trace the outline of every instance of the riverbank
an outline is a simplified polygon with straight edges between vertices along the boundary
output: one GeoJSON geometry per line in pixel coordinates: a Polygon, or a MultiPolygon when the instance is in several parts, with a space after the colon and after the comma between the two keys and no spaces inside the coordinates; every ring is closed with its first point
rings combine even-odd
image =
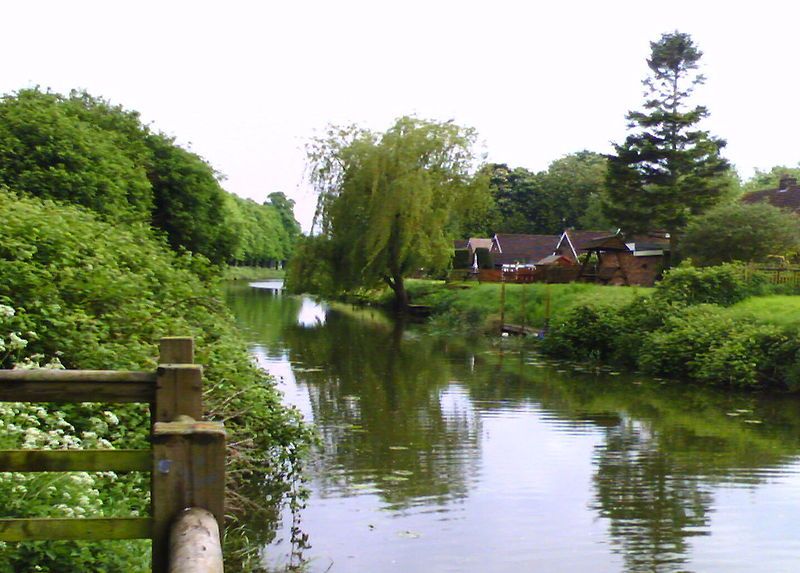
{"type": "MultiPolygon", "coordinates": [[[[155,369],[159,338],[172,335],[191,336],[196,340],[197,362],[204,367],[204,407],[209,418],[224,421],[228,436],[226,566],[239,572],[257,568],[259,545],[267,540],[254,536],[251,522],[263,523],[276,519],[283,500],[296,498],[302,454],[311,439],[311,431],[296,411],[283,405],[274,379],[253,365],[244,339],[224,304],[216,268],[203,258],[173,252],[145,226],[109,222],[82,207],[15,195],[0,189],[0,300],[0,368],[50,366],[74,369],[155,369]]],[[[0,403],[0,448],[112,448],[126,449],[147,447],[150,426],[147,405],[64,404],[52,405],[0,403]]],[[[5,509],[3,517],[108,517],[148,513],[149,480],[136,471],[112,477],[87,473],[75,474],[75,480],[44,473],[16,474],[0,482],[0,501],[5,509]]],[[[77,541],[0,544],[0,571],[149,571],[149,544],[144,541],[123,541],[107,552],[101,543],[77,541]]]]}
{"type": "Polygon", "coordinates": [[[251,266],[228,266],[223,273],[223,279],[235,281],[240,280],[245,280],[249,281],[283,279],[286,272],[282,269],[274,269],[265,267],[251,266]]]}
{"type": "MultiPolygon", "coordinates": [[[[432,313],[431,322],[434,327],[474,333],[498,331],[502,316],[503,323],[523,325],[535,328],[543,328],[567,315],[571,309],[584,305],[624,305],[641,296],[648,297],[653,289],[638,287],[607,287],[582,283],[556,284],[508,284],[467,282],[447,283],[440,281],[411,279],[407,281],[407,288],[412,304],[430,307],[432,313]]],[[[388,289],[360,294],[351,301],[377,305],[389,308],[392,303],[392,293],[388,289]]]]}
{"type": "MultiPolygon", "coordinates": [[[[444,333],[498,333],[502,323],[548,330],[541,346],[542,351],[555,358],[612,365],[617,368],[645,373],[654,376],[713,385],[757,389],[800,390],[800,296],[772,294],[777,288],[757,280],[744,280],[734,265],[704,268],[682,267],[672,270],[656,288],[609,287],[586,284],[484,284],[415,280],[407,281],[412,304],[428,307],[431,313],[430,329],[444,333]]],[[[359,301],[388,306],[392,302],[389,290],[363,294],[359,301]]]]}

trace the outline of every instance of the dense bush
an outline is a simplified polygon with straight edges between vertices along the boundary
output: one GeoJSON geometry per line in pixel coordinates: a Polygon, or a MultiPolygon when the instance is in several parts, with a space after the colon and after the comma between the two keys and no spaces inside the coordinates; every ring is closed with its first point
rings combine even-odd
{"type": "MultiPolygon", "coordinates": [[[[274,514],[275,507],[263,501],[269,493],[277,504],[298,472],[299,452],[310,437],[296,412],[284,408],[272,381],[253,364],[216,289],[201,282],[208,263],[201,258],[177,255],[153,238],[147,225],[111,225],[84,209],[0,191],[0,304],[16,310],[1,334],[6,352],[0,351],[3,368],[21,360],[20,351],[50,357],[59,356],[65,366],[73,368],[154,368],[159,337],[170,335],[195,336],[199,362],[205,365],[206,408],[210,416],[225,421],[232,445],[229,454],[230,492],[241,492],[245,475],[264,488],[259,503],[247,508],[251,516],[258,506],[274,514]]],[[[0,570],[84,571],[88,570],[121,571],[137,570],[134,556],[123,566],[116,561],[120,552],[108,552],[108,560],[86,549],[86,544],[69,542],[56,552],[50,544],[31,543],[0,547],[0,570]]],[[[104,405],[80,405],[44,411],[56,425],[63,419],[80,439],[87,432],[117,448],[144,445],[147,437],[147,410],[137,405],[113,406],[121,425],[95,423],[107,419],[104,405]]],[[[119,493],[123,488],[129,499],[147,501],[147,488],[128,477],[98,492],[104,504],[88,504],[87,511],[112,512],[122,503],[119,493]]],[[[31,516],[47,510],[53,504],[31,495],[23,508],[31,516]]],[[[225,538],[228,549],[242,543],[243,536],[232,533],[225,538]]],[[[14,413],[22,417],[17,426],[31,419],[29,410],[14,413]]],[[[0,501],[14,513],[12,500],[3,496],[0,501]]],[[[14,490],[0,487],[0,496],[14,495],[14,490]]],[[[240,505],[232,497],[231,510],[240,505]]],[[[263,540],[249,540],[253,547],[263,540]]]]}
{"type": "Polygon", "coordinates": [[[725,262],[740,261],[746,262],[767,260],[771,256],[796,256],[800,250],[800,221],[794,213],[784,211],[765,202],[753,203],[734,202],[717,206],[691,221],[681,239],[679,247],[682,256],[687,257],[702,265],[717,265],[725,262]]]}
{"type": "Polygon", "coordinates": [[[800,346],[796,332],[727,313],[718,305],[659,305],[658,299],[642,299],[621,307],[606,307],[578,306],[555,324],[543,341],[542,348],[546,353],[563,358],[584,360],[591,359],[639,370],[648,374],[703,383],[747,388],[766,387],[796,389],[800,384],[800,346]]]}
{"type": "Polygon", "coordinates": [[[729,264],[702,268],[694,267],[689,263],[685,263],[667,272],[662,280],[657,284],[654,296],[662,303],[697,304],[718,304],[724,306],[730,306],[760,291],[764,281],[757,276],[745,281],[743,268],[737,265],[729,264]]]}

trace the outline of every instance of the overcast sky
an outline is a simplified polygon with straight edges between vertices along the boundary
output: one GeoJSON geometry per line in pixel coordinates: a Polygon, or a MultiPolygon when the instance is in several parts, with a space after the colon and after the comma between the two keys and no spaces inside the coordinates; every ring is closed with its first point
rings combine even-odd
{"type": "Polygon", "coordinates": [[[800,2],[599,1],[356,1],[200,2],[2,0],[0,4],[0,91],[6,93],[36,85],[62,92],[78,87],[137,111],[157,129],[175,136],[227,176],[226,189],[262,202],[271,191],[283,191],[298,202],[297,215],[307,230],[315,201],[303,182],[305,140],[329,123],[354,123],[381,131],[405,113],[438,120],[450,119],[477,129],[489,160],[540,170],[562,155],[583,149],[605,152],[625,135],[625,112],[640,107],[650,41],[676,29],[690,34],[704,54],[701,62],[707,81],[696,97],[712,111],[705,128],[728,141],[726,155],[745,178],[757,167],[799,163],[798,79],[800,2]]]}

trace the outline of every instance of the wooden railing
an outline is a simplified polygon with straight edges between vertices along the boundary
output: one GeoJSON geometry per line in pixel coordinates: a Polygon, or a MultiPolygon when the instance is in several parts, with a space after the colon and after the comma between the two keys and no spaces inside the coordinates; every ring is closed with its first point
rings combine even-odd
{"type": "Polygon", "coordinates": [[[0,450],[0,472],[138,471],[151,473],[151,517],[61,519],[52,518],[0,519],[0,541],[133,539],[148,538],[152,540],[152,569],[154,573],[222,572],[221,534],[224,526],[225,432],[222,423],[202,421],[202,367],[193,363],[194,345],[192,338],[173,337],[161,339],[159,366],[155,372],[128,371],[0,370],[0,401],[23,402],[141,402],[150,404],[152,449],[146,450],[0,450]]]}

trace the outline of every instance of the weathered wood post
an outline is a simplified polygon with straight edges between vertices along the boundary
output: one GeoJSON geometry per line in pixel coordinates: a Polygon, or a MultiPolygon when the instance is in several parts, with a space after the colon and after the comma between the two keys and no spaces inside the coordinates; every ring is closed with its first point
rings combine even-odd
{"type": "Polygon", "coordinates": [[[152,565],[154,573],[166,573],[169,559],[169,533],[171,525],[181,510],[190,507],[206,508],[214,514],[222,531],[224,515],[223,501],[224,495],[225,435],[222,423],[198,422],[203,416],[202,395],[202,367],[193,363],[193,340],[184,336],[161,339],[159,365],[157,370],[155,396],[151,412],[153,428],[151,436],[153,444],[153,470],[151,482],[151,502],[153,518],[152,544],[152,565]]]}
{"type": "Polygon", "coordinates": [[[197,421],[187,416],[181,416],[176,422],[156,422],[153,434],[153,475],[152,479],[153,547],[153,571],[159,573],[168,571],[169,553],[169,531],[182,510],[189,508],[201,508],[209,511],[215,518],[219,532],[224,531],[225,455],[225,431],[222,423],[197,421]]]}

